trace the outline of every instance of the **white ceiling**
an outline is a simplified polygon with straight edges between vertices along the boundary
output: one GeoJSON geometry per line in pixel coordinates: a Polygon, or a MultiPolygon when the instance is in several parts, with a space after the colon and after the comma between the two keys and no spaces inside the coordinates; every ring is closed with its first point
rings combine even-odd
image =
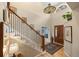
{"type": "MultiPolygon", "coordinates": [[[[17,8],[18,12],[16,13],[19,13],[20,16],[23,16],[28,18],[26,19],[30,21],[28,22],[33,22],[31,20],[37,21],[37,20],[41,18],[42,19],[47,17],[48,19],[50,16],[50,14],[47,14],[43,13],[43,9],[48,6],[49,2],[12,2],[11,5],[17,8]]],[[[65,2],[51,2],[51,6],[52,5],[56,7],[65,2]]]]}
{"type": "MultiPolygon", "coordinates": [[[[23,9],[30,10],[35,12],[39,12],[43,11],[43,9],[50,3],[48,2],[25,2],[27,3],[21,2],[16,3],[18,2],[14,3],[16,2],[13,3],[13,2],[10,4],[14,6],[18,9],[23,9]]],[[[51,2],[51,6],[52,5],[56,7],[65,2],[51,2]]]]}

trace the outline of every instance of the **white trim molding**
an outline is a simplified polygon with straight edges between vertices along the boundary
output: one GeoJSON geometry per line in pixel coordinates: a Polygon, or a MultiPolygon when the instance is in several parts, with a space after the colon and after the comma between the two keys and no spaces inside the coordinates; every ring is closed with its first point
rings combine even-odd
{"type": "Polygon", "coordinates": [[[67,57],[71,57],[69,54],[64,51],[65,56],[67,57]]]}

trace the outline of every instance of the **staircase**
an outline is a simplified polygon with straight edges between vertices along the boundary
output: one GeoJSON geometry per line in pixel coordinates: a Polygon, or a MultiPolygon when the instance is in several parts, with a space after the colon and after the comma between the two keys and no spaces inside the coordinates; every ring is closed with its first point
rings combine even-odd
{"type": "MultiPolygon", "coordinates": [[[[18,37],[19,38],[18,41],[21,40],[23,44],[27,45],[32,48],[40,52],[44,51],[44,36],[42,35],[28,24],[28,23],[23,20],[25,19],[23,19],[16,13],[12,10],[11,9],[9,3],[8,4],[7,10],[8,8],[7,13],[7,20],[9,21],[5,21],[4,24],[6,27],[6,35],[4,32],[4,35],[11,36],[10,35],[14,37],[18,37]],[[7,34],[8,32],[8,35],[7,34]]],[[[11,43],[10,42],[10,44],[11,44],[11,43]]],[[[25,45],[25,47],[26,47],[26,46],[25,45]]],[[[8,48],[9,48],[9,47],[8,46],[8,48]]]]}

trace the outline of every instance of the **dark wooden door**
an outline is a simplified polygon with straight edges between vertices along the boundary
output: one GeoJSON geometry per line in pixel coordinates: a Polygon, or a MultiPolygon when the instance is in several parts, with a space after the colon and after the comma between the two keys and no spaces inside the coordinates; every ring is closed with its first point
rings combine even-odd
{"type": "Polygon", "coordinates": [[[58,25],[54,27],[54,38],[55,42],[62,44],[64,44],[64,37],[63,39],[64,33],[63,35],[64,31],[64,26],[62,25],[58,25]]]}

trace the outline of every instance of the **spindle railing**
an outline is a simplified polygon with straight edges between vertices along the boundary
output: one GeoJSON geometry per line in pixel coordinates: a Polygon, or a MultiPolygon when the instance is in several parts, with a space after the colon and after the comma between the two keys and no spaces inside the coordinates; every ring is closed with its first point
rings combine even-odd
{"type": "MultiPolygon", "coordinates": [[[[45,49],[44,36],[42,35],[37,31],[30,25],[26,22],[25,22],[23,18],[22,18],[8,6],[8,16],[9,22],[9,26],[10,30],[9,28],[10,32],[15,32],[15,36],[20,36],[21,38],[21,40],[31,40],[32,42],[36,44],[37,45],[32,46],[35,48],[36,46],[38,48],[36,49],[41,49],[43,52],[45,49]],[[28,39],[28,38],[29,38],[30,39],[28,39]],[[34,46],[35,46],[35,47],[34,47],[34,46]]],[[[27,43],[26,42],[26,44],[27,44],[27,43]]],[[[30,44],[31,44],[31,43],[30,42],[30,44]]]]}

